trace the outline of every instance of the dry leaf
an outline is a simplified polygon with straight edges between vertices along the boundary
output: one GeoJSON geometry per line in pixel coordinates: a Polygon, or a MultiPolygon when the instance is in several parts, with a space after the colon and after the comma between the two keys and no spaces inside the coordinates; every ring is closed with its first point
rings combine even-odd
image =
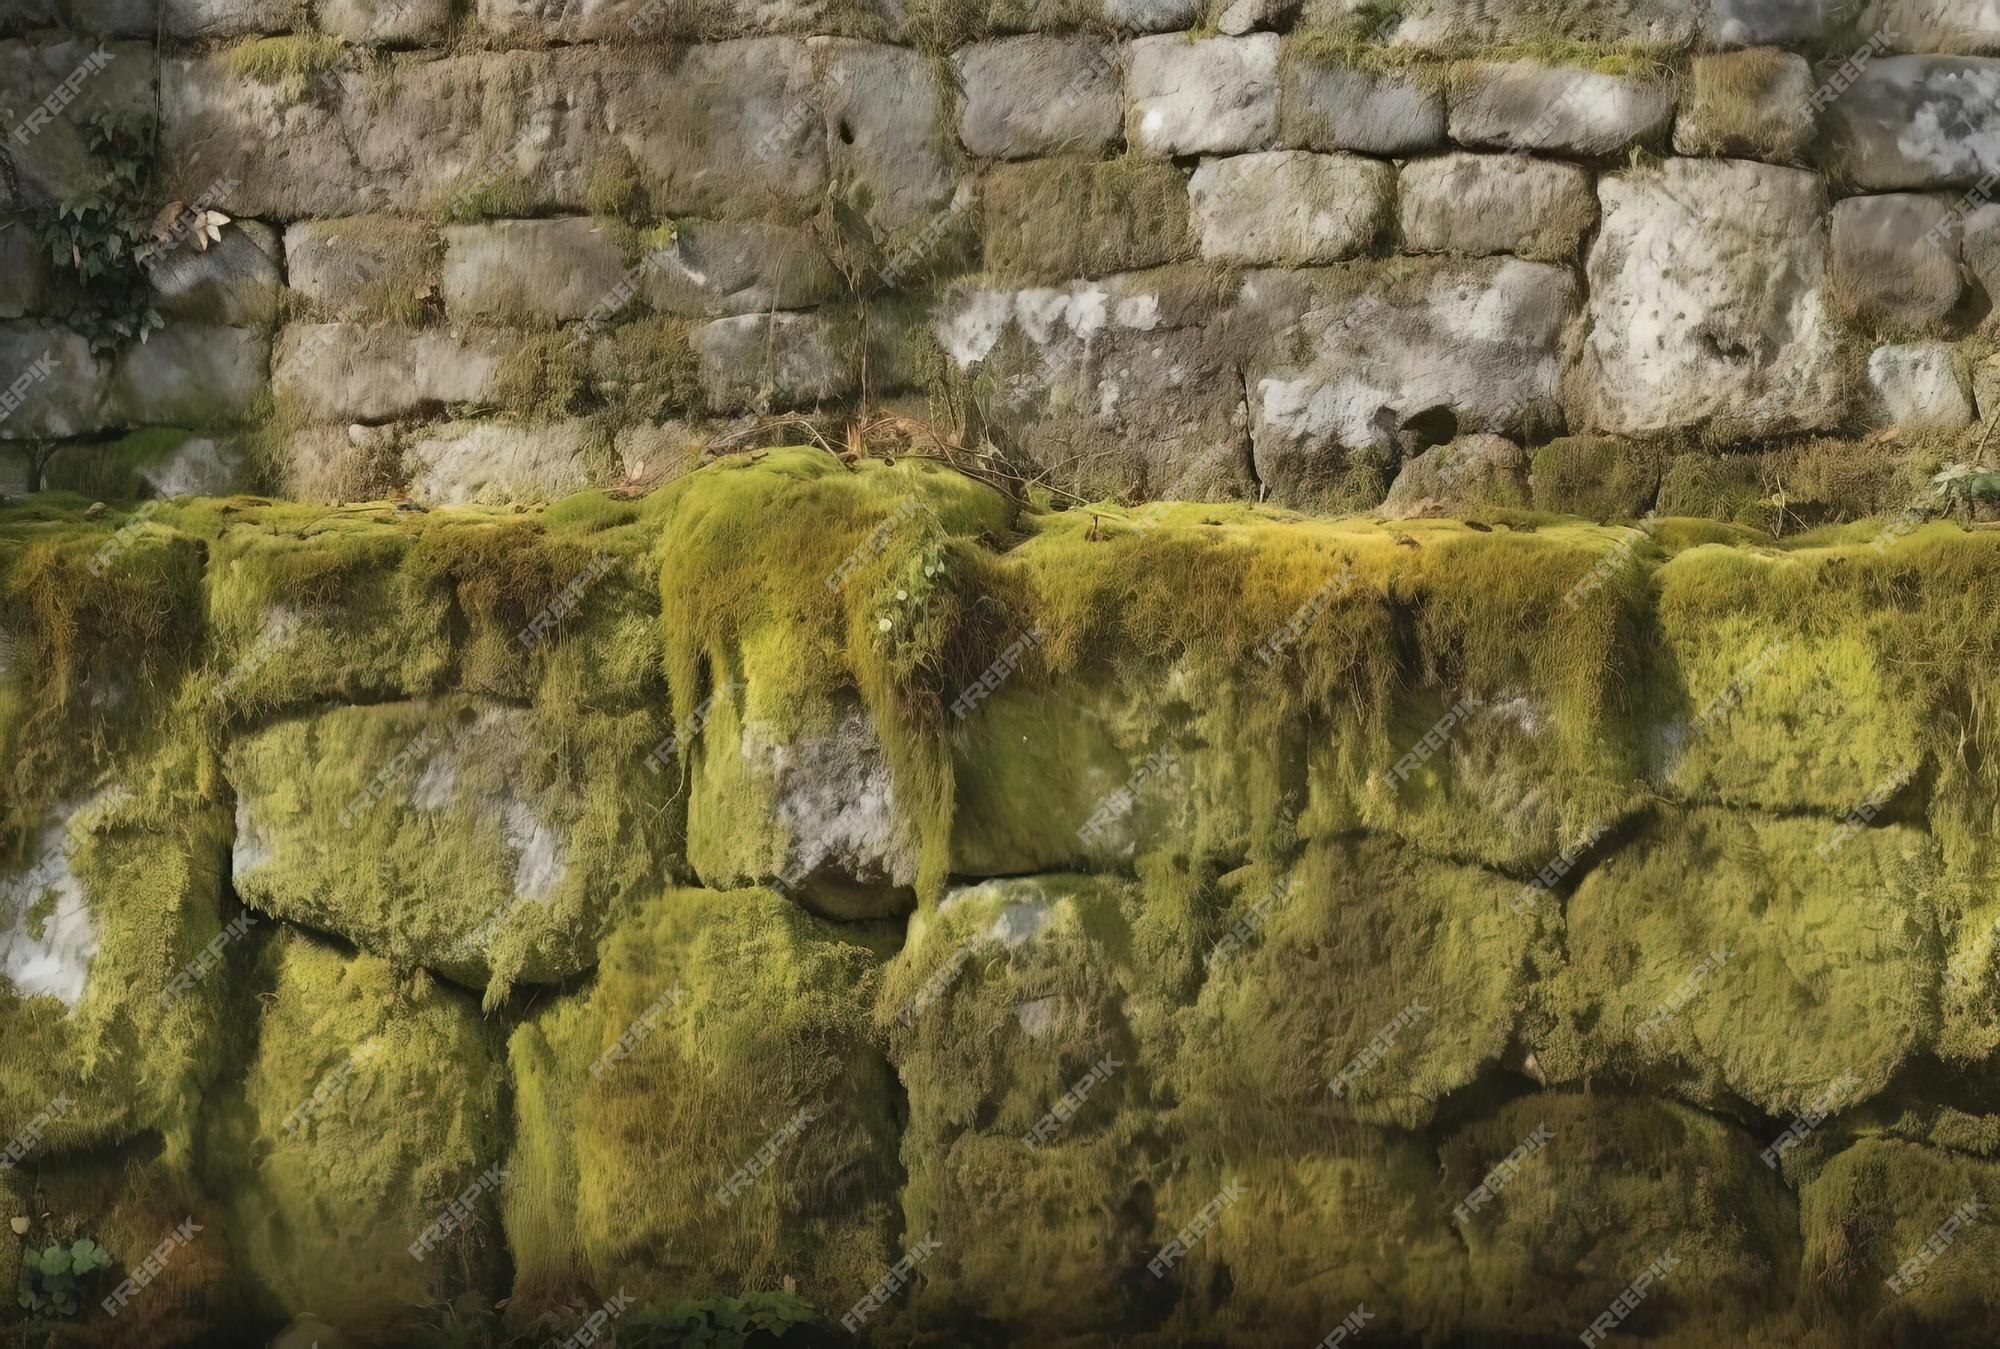
{"type": "Polygon", "coordinates": [[[164,240],[171,236],[176,225],[186,208],[184,203],[178,200],[169,203],[156,215],[152,227],[152,234],[155,239],[164,240]]]}

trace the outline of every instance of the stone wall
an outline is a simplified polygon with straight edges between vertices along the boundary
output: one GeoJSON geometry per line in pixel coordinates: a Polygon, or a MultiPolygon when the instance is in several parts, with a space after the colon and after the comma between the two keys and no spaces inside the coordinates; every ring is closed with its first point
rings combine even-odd
{"type": "Polygon", "coordinates": [[[911,415],[1060,492],[1413,511],[1496,498],[1597,515],[1667,512],[1830,519],[1887,509],[1939,463],[1969,459],[2000,408],[1992,312],[2000,264],[2000,8],[1981,0],[1412,0],[1402,7],[1348,0],[611,0],[257,0],[15,0],[0,17],[0,86],[10,91],[16,216],[0,230],[0,371],[21,371],[4,421],[19,479],[94,491],[206,489],[249,480],[294,496],[492,500],[673,475],[707,449],[799,438],[792,411],[832,434],[858,411],[911,415]],[[230,218],[205,250],[180,241],[148,262],[159,332],[99,351],[70,330],[77,289],[37,244],[40,213],[92,190],[87,122],[106,108],[158,116],[143,204],[196,203],[230,218]]]}
{"type": "Polygon", "coordinates": [[[100,510],[54,495],[0,510],[0,1142],[0,1260],[88,1238],[112,1254],[76,1316],[0,1310],[8,1342],[133,1349],[223,1346],[547,1349],[615,1303],[618,1344],[698,1344],[673,1304],[745,1297],[809,1323],[780,1345],[1302,1345],[1322,1342],[1571,1344],[1595,1326],[1646,1344],[1981,1345],[2000,1315],[2000,846],[2000,527],[1853,528],[1777,544],[1710,521],[1324,520],[1238,503],[1040,511],[938,465],[783,449],[723,459],[648,495],[579,494],[542,511],[194,499],[100,510]],[[183,1222],[199,1228],[113,1316],[99,1308],[183,1222]]]}

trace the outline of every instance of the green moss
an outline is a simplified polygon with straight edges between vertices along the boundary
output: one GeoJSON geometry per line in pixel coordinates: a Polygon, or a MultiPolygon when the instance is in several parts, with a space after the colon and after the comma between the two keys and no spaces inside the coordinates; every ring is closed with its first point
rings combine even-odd
{"type": "Polygon", "coordinates": [[[107,444],[69,445],[49,459],[42,474],[44,490],[73,491],[94,500],[114,501],[138,499],[158,495],[153,482],[158,470],[176,456],[198,433],[182,428],[156,427],[131,432],[107,444]]]}
{"type": "Polygon", "coordinates": [[[275,724],[231,744],[227,768],[239,798],[236,888],[251,904],[280,918],[336,933],[405,967],[422,966],[501,999],[514,980],[557,984],[595,964],[597,942],[613,919],[663,883],[671,861],[663,850],[678,834],[664,776],[645,773],[643,754],[662,734],[647,713],[572,715],[550,726],[532,712],[464,698],[340,709],[275,724]]]}
{"type": "Polygon", "coordinates": [[[703,402],[698,363],[689,340],[690,325],[686,320],[654,316],[640,318],[607,330],[592,348],[590,377],[593,388],[606,401],[612,422],[620,425],[656,422],[702,410],[703,402]]]}
{"type": "Polygon", "coordinates": [[[223,1197],[230,1248],[269,1312],[280,1319],[308,1309],[357,1337],[393,1337],[411,1327],[427,1304],[463,1287],[490,1289],[498,1272],[492,1186],[480,1178],[502,1160],[504,1142],[499,1043],[470,998],[445,992],[423,976],[400,979],[383,960],[347,955],[287,928],[272,941],[259,967],[261,1017],[242,1095],[211,1113],[206,1149],[211,1185],[223,1197]],[[477,1188],[468,1203],[475,1213],[419,1260],[410,1251],[454,1199],[477,1188]]]}
{"type": "Polygon", "coordinates": [[[1000,277],[1023,280],[1062,280],[1097,276],[1189,260],[1196,249],[1184,175],[1171,163],[1128,156],[1108,161],[1055,159],[997,166],[986,176],[984,206],[986,265],[1000,277]]]}
{"type": "Polygon", "coordinates": [[[520,172],[509,167],[500,171],[464,175],[439,195],[429,214],[443,221],[460,224],[529,215],[539,200],[534,188],[520,172]]]}
{"type": "Polygon", "coordinates": [[[1550,1077],[1565,1082],[1606,1075],[1652,1082],[1709,1100],[1743,1099],[1778,1117],[1830,1102],[1836,1109],[1876,1095],[1936,1028],[1933,993],[1938,978],[1936,920],[1931,905],[1934,865],[1921,832],[1890,825],[1844,834],[1833,821],[1707,810],[1665,814],[1586,876],[1566,908],[1568,970],[1554,985],[1561,1013],[1537,1052],[1550,1077]],[[1700,877],[1700,904],[1687,903],[1689,877],[1700,877]]]}
{"type": "Polygon", "coordinates": [[[491,394],[494,405],[523,418],[540,421],[558,420],[577,410],[589,387],[587,355],[572,335],[551,332],[526,335],[509,351],[496,372],[491,394]]]}
{"type": "Polygon", "coordinates": [[[897,1184],[892,1078],[869,1036],[868,1013],[878,977],[873,954],[769,892],[668,891],[622,924],[605,945],[597,983],[581,1006],[558,1003],[516,1034],[513,1051],[519,1132],[506,1203],[507,1227],[520,1285],[552,1298],[581,1268],[599,1288],[622,1288],[640,1299],[708,1296],[795,1281],[800,1296],[821,1304],[846,1306],[892,1261],[890,1212],[897,1184]],[[771,1143],[753,1177],[738,1174],[771,1143]],[[735,1177],[735,1193],[717,1198],[735,1177]]]}
{"type": "Polygon", "coordinates": [[[1990,1198],[2000,1187],[2000,1166],[1904,1142],[1866,1139],[1833,1159],[1801,1193],[1800,1218],[1805,1244],[1803,1283],[1811,1304],[1826,1323],[1846,1327],[1863,1342],[1889,1344],[1951,1341],[1984,1334],[2000,1313],[1991,1271],[2000,1254],[2000,1229],[1994,1221],[1990,1198]],[[1973,1197],[1985,1206],[1938,1241],[1934,1257],[1924,1248],[1973,1197]],[[1905,1262],[1916,1258],[1920,1265],[1905,1272],[1905,1262]],[[1895,1289],[1887,1285],[1892,1277],[1906,1281],[1895,1289]]]}
{"type": "Polygon", "coordinates": [[[345,46],[333,38],[317,32],[249,39],[227,49],[222,55],[223,64],[233,75],[277,87],[287,98],[297,99],[303,96],[315,77],[339,63],[346,51],[345,46]]]}
{"type": "Polygon", "coordinates": [[[592,165],[583,198],[585,208],[591,215],[635,227],[645,224],[649,211],[649,198],[636,164],[623,145],[616,145],[592,165]]]}
{"type": "Polygon", "coordinates": [[[1655,453],[1641,444],[1600,437],[1565,437],[1550,442],[1534,451],[1531,473],[1532,499],[1537,509],[1573,514],[1599,520],[1632,520],[1647,513],[1659,489],[1661,468],[1655,453]]]}

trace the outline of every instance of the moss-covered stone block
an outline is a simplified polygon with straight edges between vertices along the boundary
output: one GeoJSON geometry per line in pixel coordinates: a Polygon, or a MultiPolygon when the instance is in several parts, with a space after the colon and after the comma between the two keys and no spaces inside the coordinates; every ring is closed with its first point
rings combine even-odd
{"type": "Polygon", "coordinates": [[[507,1151],[502,1044],[470,995],[449,990],[421,974],[405,979],[375,956],[351,956],[290,928],[270,942],[259,963],[258,1025],[240,1095],[209,1115],[204,1153],[209,1188],[221,1198],[232,1258],[257,1290],[258,1310],[276,1320],[309,1310],[363,1342],[406,1342],[434,1305],[468,1289],[493,1296],[502,1267],[496,1216],[507,1151]]]}
{"type": "Polygon", "coordinates": [[[1921,831],[1894,825],[1849,832],[1829,821],[1710,810],[1662,813],[1585,876],[1566,908],[1568,971],[1557,980],[1567,1014],[1537,1049],[1550,1077],[1570,1081],[1611,1072],[1679,1087],[1709,1101],[1741,1097],[1773,1115],[1851,1105],[1883,1091],[1904,1061],[1927,1047],[1936,1028],[1935,997],[1939,979],[1935,859],[1921,831]]]}
{"type": "Polygon", "coordinates": [[[1552,1093],[1521,1099],[1453,1133],[1440,1146],[1442,1202],[1455,1216],[1469,1259],[1464,1326],[1473,1333],[1566,1339],[1592,1325],[1647,1269],[1659,1270],[1622,1323],[1624,1332],[1685,1342],[1753,1342],[1768,1333],[1774,1342],[1797,1342],[1788,1317],[1800,1263],[1797,1202],[1773,1172],[1757,1160],[1750,1136],[1722,1121],[1674,1104],[1603,1094],[1552,1093]]]}
{"type": "Polygon", "coordinates": [[[1022,280],[1061,280],[1098,276],[1193,260],[1197,246],[1185,175],[1169,162],[1128,157],[1107,161],[1056,159],[996,166],[984,179],[985,262],[995,274],[1022,280]]]}
{"type": "Polygon", "coordinates": [[[1894,1139],[1865,1139],[1835,1157],[1800,1191],[1799,1219],[1804,1238],[1803,1284],[1809,1306],[1821,1323],[1847,1331],[1861,1342],[1884,1344],[1974,1342],[1989,1334],[2000,1313],[2000,1296],[1991,1274],[2000,1253],[2000,1228],[1991,1203],[2000,1189],[2000,1164],[1894,1139]]]}
{"type": "Polygon", "coordinates": [[[1658,454],[1645,444],[1604,437],[1559,437],[1533,451],[1529,480],[1535,508],[1603,520],[1633,520],[1645,515],[1659,490],[1661,469],[1658,454]]]}
{"type": "Polygon", "coordinates": [[[505,1222],[521,1301],[577,1299],[578,1281],[657,1302],[774,1288],[794,1279],[800,1297],[826,1307],[847,1306],[890,1264],[896,1189],[897,1089],[867,1021],[878,978],[878,957],[848,929],[815,918],[770,892],[669,890],[623,922],[605,943],[596,983],[587,994],[553,1004],[515,1032],[510,1050],[518,1125],[505,1202],[505,1222]]]}
{"type": "Polygon", "coordinates": [[[513,982],[564,983],[594,965],[598,941],[616,919],[663,885],[674,864],[672,784],[647,755],[659,728],[648,714],[569,713],[559,720],[482,699],[452,697],[338,709],[272,723],[232,742],[226,759],[237,802],[233,880],[246,903],[285,920],[332,932],[403,967],[421,966],[500,999],[513,982]]]}

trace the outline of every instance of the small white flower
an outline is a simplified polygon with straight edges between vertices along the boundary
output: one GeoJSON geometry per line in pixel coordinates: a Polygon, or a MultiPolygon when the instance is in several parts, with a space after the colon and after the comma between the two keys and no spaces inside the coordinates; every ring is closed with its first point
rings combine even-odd
{"type": "Polygon", "coordinates": [[[891,630],[893,623],[891,618],[885,616],[878,619],[878,625],[880,630],[886,632],[891,630]]]}

